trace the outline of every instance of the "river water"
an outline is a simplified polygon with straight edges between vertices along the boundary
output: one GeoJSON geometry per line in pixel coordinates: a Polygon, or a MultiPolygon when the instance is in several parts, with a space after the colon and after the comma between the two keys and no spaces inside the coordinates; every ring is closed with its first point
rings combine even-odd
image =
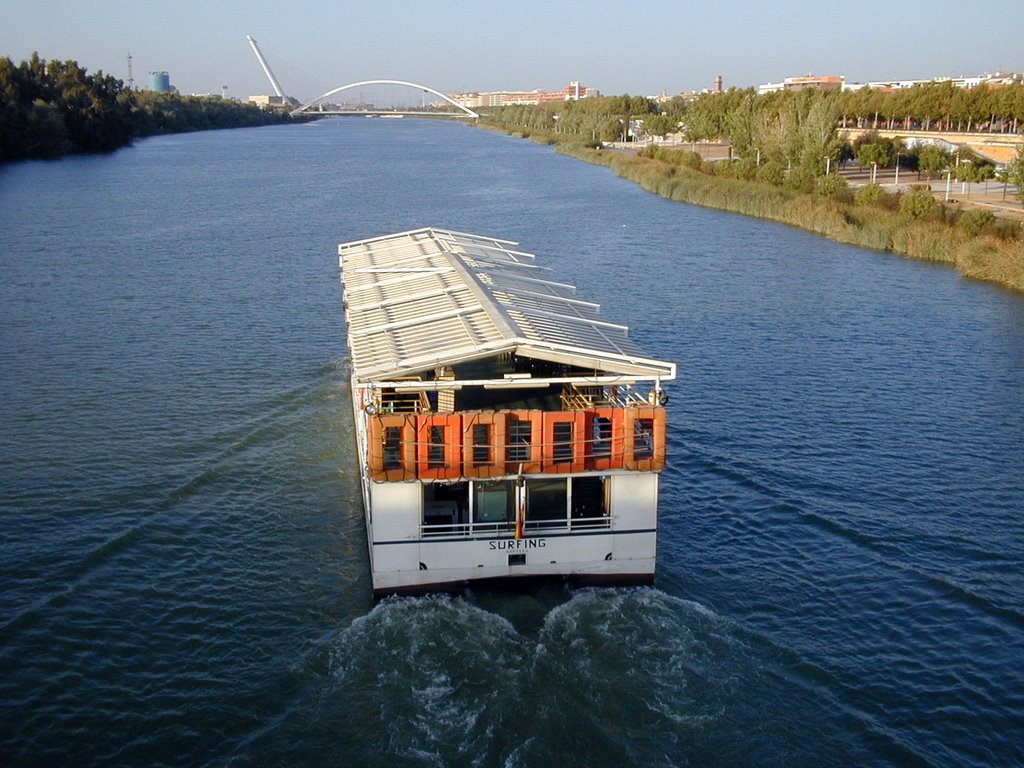
{"type": "Polygon", "coordinates": [[[835,244],[793,228],[660,200],[613,176],[537,145],[461,125],[419,121],[342,119],[311,124],[153,138],[112,155],[0,168],[0,747],[5,765],[636,766],[1012,766],[1024,761],[1024,296],[962,278],[950,269],[835,244]],[[516,240],[632,332],[650,355],[678,362],[680,377],[670,388],[670,467],[663,476],[658,576],[654,589],[569,590],[557,585],[372,603],[348,402],[346,353],[335,247],[338,242],[431,225],[516,240]]]}

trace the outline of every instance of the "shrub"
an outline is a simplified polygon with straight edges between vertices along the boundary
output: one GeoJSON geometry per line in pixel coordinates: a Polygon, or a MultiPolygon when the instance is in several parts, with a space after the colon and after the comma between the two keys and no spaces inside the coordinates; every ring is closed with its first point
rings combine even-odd
{"type": "Polygon", "coordinates": [[[843,202],[848,202],[851,198],[849,189],[849,185],[845,177],[837,173],[826,176],[818,180],[816,191],[819,196],[843,202]]]}
{"type": "Polygon", "coordinates": [[[684,163],[694,170],[700,170],[703,163],[703,157],[698,152],[688,152],[684,154],[684,163]]]}
{"type": "Polygon", "coordinates": [[[759,168],[754,159],[748,158],[744,158],[732,164],[733,175],[737,178],[749,181],[755,179],[759,168]]]}
{"type": "Polygon", "coordinates": [[[871,183],[859,187],[854,194],[854,202],[858,205],[883,205],[887,196],[885,192],[881,186],[875,183],[871,183]]]}
{"type": "Polygon", "coordinates": [[[756,174],[756,179],[761,182],[776,185],[781,185],[785,177],[785,171],[782,165],[775,161],[769,161],[761,164],[756,174]]]}
{"type": "Polygon", "coordinates": [[[915,187],[908,193],[902,196],[900,203],[900,211],[911,219],[920,220],[934,217],[940,208],[929,187],[915,187]]]}
{"type": "Polygon", "coordinates": [[[811,192],[815,189],[816,180],[813,171],[799,166],[794,166],[785,178],[785,184],[786,188],[798,191],[807,192],[811,192]]]}
{"type": "Polygon", "coordinates": [[[984,230],[994,224],[995,220],[994,214],[988,210],[978,209],[973,209],[964,212],[957,221],[957,226],[961,229],[969,236],[974,237],[980,234],[984,230]]]}
{"type": "Polygon", "coordinates": [[[718,169],[719,163],[710,160],[706,160],[701,163],[700,171],[707,175],[714,176],[718,174],[718,169]]]}

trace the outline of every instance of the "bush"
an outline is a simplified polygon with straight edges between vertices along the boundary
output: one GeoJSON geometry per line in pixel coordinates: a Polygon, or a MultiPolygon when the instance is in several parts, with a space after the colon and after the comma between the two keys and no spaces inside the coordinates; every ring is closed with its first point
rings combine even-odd
{"type": "Polygon", "coordinates": [[[700,170],[704,161],[702,155],[696,152],[688,152],[684,154],[684,163],[694,170],[700,170]]]}
{"type": "Polygon", "coordinates": [[[706,160],[701,163],[700,171],[707,175],[714,176],[718,174],[718,167],[720,163],[709,160],[706,160]]]}
{"type": "Polygon", "coordinates": [[[886,201],[887,195],[881,186],[875,183],[871,183],[859,187],[854,194],[854,202],[858,205],[883,205],[886,201]]]}
{"type": "Polygon", "coordinates": [[[929,187],[915,187],[900,199],[900,211],[911,219],[920,220],[934,217],[940,208],[929,187]]]}
{"type": "Polygon", "coordinates": [[[782,165],[775,161],[769,161],[761,164],[756,174],[756,178],[759,182],[772,184],[778,186],[782,184],[785,178],[785,171],[782,165]]]}
{"type": "Polygon", "coordinates": [[[819,196],[843,202],[850,202],[851,196],[847,179],[836,172],[818,180],[816,191],[819,196]]]}
{"type": "Polygon", "coordinates": [[[993,213],[989,211],[980,209],[973,209],[964,212],[957,220],[957,226],[961,229],[969,236],[974,237],[980,234],[981,232],[995,223],[995,217],[993,213]]]}
{"type": "Polygon", "coordinates": [[[786,177],[784,183],[786,188],[807,193],[811,192],[815,189],[816,183],[816,179],[813,171],[799,166],[794,166],[790,171],[786,177]]]}
{"type": "Polygon", "coordinates": [[[759,168],[754,159],[748,158],[744,158],[732,164],[732,171],[735,178],[751,181],[755,179],[759,168]]]}

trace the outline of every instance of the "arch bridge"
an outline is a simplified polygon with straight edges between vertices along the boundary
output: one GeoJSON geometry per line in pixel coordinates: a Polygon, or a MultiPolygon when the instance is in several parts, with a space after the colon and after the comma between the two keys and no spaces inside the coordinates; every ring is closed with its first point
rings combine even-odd
{"type": "Polygon", "coordinates": [[[320,115],[363,115],[368,116],[397,115],[467,118],[478,119],[480,115],[446,95],[428,86],[404,80],[378,79],[351,83],[331,90],[301,105],[291,112],[293,116],[313,114],[320,115]],[[458,110],[452,111],[401,109],[350,108],[339,108],[325,103],[327,99],[341,92],[372,85],[393,85],[410,87],[434,94],[458,110]]]}

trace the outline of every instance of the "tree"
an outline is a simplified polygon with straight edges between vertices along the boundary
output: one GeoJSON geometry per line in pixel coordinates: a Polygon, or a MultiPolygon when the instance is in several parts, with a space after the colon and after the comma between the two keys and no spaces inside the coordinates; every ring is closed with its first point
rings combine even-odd
{"type": "Polygon", "coordinates": [[[1018,147],[1016,157],[1009,167],[1007,176],[1010,182],[1017,186],[1017,197],[1024,205],[1024,144],[1018,147]]]}
{"type": "Polygon", "coordinates": [[[926,173],[929,180],[931,179],[933,173],[937,175],[948,167],[950,158],[948,154],[938,147],[933,145],[926,145],[919,150],[917,158],[919,171],[926,173]]]}
{"type": "Polygon", "coordinates": [[[862,144],[857,150],[857,162],[863,166],[869,166],[876,164],[881,167],[886,167],[893,164],[895,159],[895,154],[891,143],[880,141],[879,142],[862,144]]]}
{"type": "Polygon", "coordinates": [[[664,136],[679,130],[679,117],[667,114],[657,114],[648,116],[643,119],[643,130],[647,135],[656,136],[664,136]]]}

